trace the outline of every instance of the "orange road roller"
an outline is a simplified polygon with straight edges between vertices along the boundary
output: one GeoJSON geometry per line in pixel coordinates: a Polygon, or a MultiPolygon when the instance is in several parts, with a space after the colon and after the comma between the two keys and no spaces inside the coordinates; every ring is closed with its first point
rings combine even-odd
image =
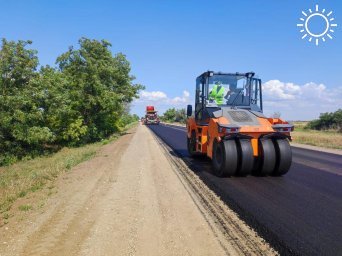
{"type": "Polygon", "coordinates": [[[225,73],[208,71],[197,77],[196,84],[195,106],[193,111],[192,105],[187,105],[187,145],[190,156],[207,155],[212,161],[214,173],[218,176],[223,177],[236,175],[241,176],[252,174],[259,176],[264,176],[268,175],[279,176],[286,174],[290,168],[292,160],[292,154],[290,145],[291,137],[290,132],[294,129],[293,125],[279,118],[268,118],[263,113],[261,80],[254,77],[255,72],[239,73],[225,73]]]}

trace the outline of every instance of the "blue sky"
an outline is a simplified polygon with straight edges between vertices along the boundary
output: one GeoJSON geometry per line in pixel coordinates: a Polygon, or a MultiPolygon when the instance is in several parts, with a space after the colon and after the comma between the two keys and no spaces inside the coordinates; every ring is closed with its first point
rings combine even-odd
{"type": "MultiPolygon", "coordinates": [[[[342,106],[342,1],[180,1],[176,0],[164,1],[75,1],[68,0],[52,1],[25,0],[1,1],[0,16],[0,36],[9,40],[28,39],[33,41],[33,47],[39,51],[40,63],[53,65],[57,56],[68,49],[69,45],[76,45],[79,38],[84,37],[110,40],[113,53],[120,52],[126,54],[132,66],[132,72],[137,78],[136,82],[146,85],[146,91],[132,105],[132,112],[142,115],[146,104],[154,104],[161,112],[170,107],[180,108],[193,101],[195,77],[208,69],[217,71],[236,72],[255,71],[264,83],[265,113],[269,115],[276,111],[281,112],[282,117],[293,120],[305,120],[315,118],[322,112],[333,111],[342,106]],[[326,38],[326,42],[320,41],[318,46],[302,37],[296,24],[301,22],[302,10],[308,13],[310,7],[314,12],[316,3],[320,10],[333,11],[329,18],[333,17],[338,25],[331,34],[333,39],[326,38]]],[[[312,19],[310,24],[312,32],[317,33],[322,30],[322,20],[312,19]]]]}

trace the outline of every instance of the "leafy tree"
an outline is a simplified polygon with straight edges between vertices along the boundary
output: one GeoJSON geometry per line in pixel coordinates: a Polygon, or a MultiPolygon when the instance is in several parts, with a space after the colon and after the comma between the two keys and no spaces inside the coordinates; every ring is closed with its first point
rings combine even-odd
{"type": "Polygon", "coordinates": [[[124,104],[124,113],[123,113],[121,118],[120,119],[120,124],[121,126],[125,126],[131,123],[136,122],[139,120],[139,116],[135,114],[131,115],[130,112],[130,104],[124,104]]]}
{"type": "Polygon", "coordinates": [[[49,128],[42,124],[43,113],[38,104],[34,101],[35,89],[32,85],[32,81],[39,77],[36,71],[38,64],[37,52],[26,47],[31,44],[31,41],[21,41],[15,42],[2,39],[2,44],[0,52],[0,144],[0,164],[8,164],[25,155],[29,152],[36,154],[40,152],[43,144],[48,142],[53,141],[54,137],[49,128]]]}
{"type": "Polygon", "coordinates": [[[139,117],[129,114],[129,104],[144,86],[133,83],[134,77],[130,75],[130,64],[124,55],[120,53],[113,56],[110,50],[110,43],[104,40],[100,41],[83,38],[79,40],[80,47],[76,50],[71,46],[68,51],[57,58],[58,69],[46,66],[37,71],[38,63],[37,51],[28,48],[32,41],[9,41],[2,39],[0,54],[0,165],[11,163],[23,157],[41,154],[52,148],[57,149],[64,145],[77,145],[101,139],[109,135],[130,122],[135,121],[139,117]]]}
{"type": "Polygon", "coordinates": [[[139,116],[135,115],[137,114],[130,115],[132,114],[124,114],[121,119],[122,125],[127,125],[131,123],[139,121],[139,116]]]}
{"type": "Polygon", "coordinates": [[[163,121],[167,121],[171,122],[175,120],[176,116],[176,110],[175,108],[171,108],[167,110],[166,110],[161,118],[163,121]]]}
{"type": "Polygon", "coordinates": [[[186,113],[185,109],[180,109],[176,110],[175,108],[171,108],[167,110],[166,110],[164,114],[161,118],[162,121],[169,122],[176,122],[185,123],[186,121],[186,113]]]}
{"type": "Polygon", "coordinates": [[[87,127],[83,124],[81,116],[77,111],[72,108],[73,104],[73,100],[70,88],[68,85],[64,74],[48,66],[42,67],[37,78],[32,81],[33,87],[35,90],[34,99],[37,103],[42,111],[43,118],[42,120],[42,124],[46,125],[53,133],[55,137],[55,143],[60,145],[69,144],[73,145],[79,142],[81,137],[85,135],[87,131],[87,127]]]}
{"type": "Polygon", "coordinates": [[[71,109],[79,114],[78,120],[82,124],[78,127],[86,126],[88,128],[82,138],[83,142],[94,141],[105,137],[119,129],[121,116],[124,114],[124,105],[132,101],[138,94],[139,90],[145,88],[141,85],[131,83],[135,78],[130,75],[130,65],[125,56],[120,53],[113,57],[109,48],[111,44],[104,40],[100,41],[83,38],[79,40],[80,49],[76,50],[72,47],[68,51],[57,58],[57,62],[59,69],[66,77],[72,101],[71,109]]]}
{"type": "Polygon", "coordinates": [[[185,109],[183,108],[184,109],[180,109],[176,110],[176,115],[175,120],[176,122],[185,123],[187,118],[185,109]]]}

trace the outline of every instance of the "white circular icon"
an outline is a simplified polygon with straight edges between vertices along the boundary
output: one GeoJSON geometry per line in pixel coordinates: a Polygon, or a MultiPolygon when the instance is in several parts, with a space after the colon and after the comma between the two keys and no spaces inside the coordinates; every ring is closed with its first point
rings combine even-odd
{"type": "Polygon", "coordinates": [[[326,14],[326,10],[319,11],[319,9],[318,5],[315,6],[315,9],[314,13],[311,9],[307,9],[309,10],[309,14],[305,13],[307,12],[302,11],[303,16],[299,19],[304,23],[300,23],[296,26],[301,28],[300,32],[303,33],[302,39],[304,39],[308,37],[308,42],[312,42],[313,37],[316,45],[317,46],[318,46],[320,39],[324,42],[326,41],[325,36],[329,37],[331,40],[332,38],[331,34],[334,33],[333,27],[337,27],[337,24],[332,22],[334,22],[334,18],[329,16],[334,12],[330,11],[330,12],[326,14]],[[319,33],[315,33],[310,30],[310,21],[311,23],[313,17],[320,17],[321,21],[324,25],[324,29],[319,33]]]}

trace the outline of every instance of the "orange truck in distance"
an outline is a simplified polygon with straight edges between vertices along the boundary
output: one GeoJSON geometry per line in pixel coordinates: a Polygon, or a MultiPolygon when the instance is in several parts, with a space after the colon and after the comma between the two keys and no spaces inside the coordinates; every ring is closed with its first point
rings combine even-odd
{"type": "Polygon", "coordinates": [[[160,121],[158,115],[157,116],[157,111],[155,111],[154,106],[147,106],[146,108],[146,112],[144,120],[144,124],[147,125],[151,124],[155,124],[159,125],[160,121]]]}

